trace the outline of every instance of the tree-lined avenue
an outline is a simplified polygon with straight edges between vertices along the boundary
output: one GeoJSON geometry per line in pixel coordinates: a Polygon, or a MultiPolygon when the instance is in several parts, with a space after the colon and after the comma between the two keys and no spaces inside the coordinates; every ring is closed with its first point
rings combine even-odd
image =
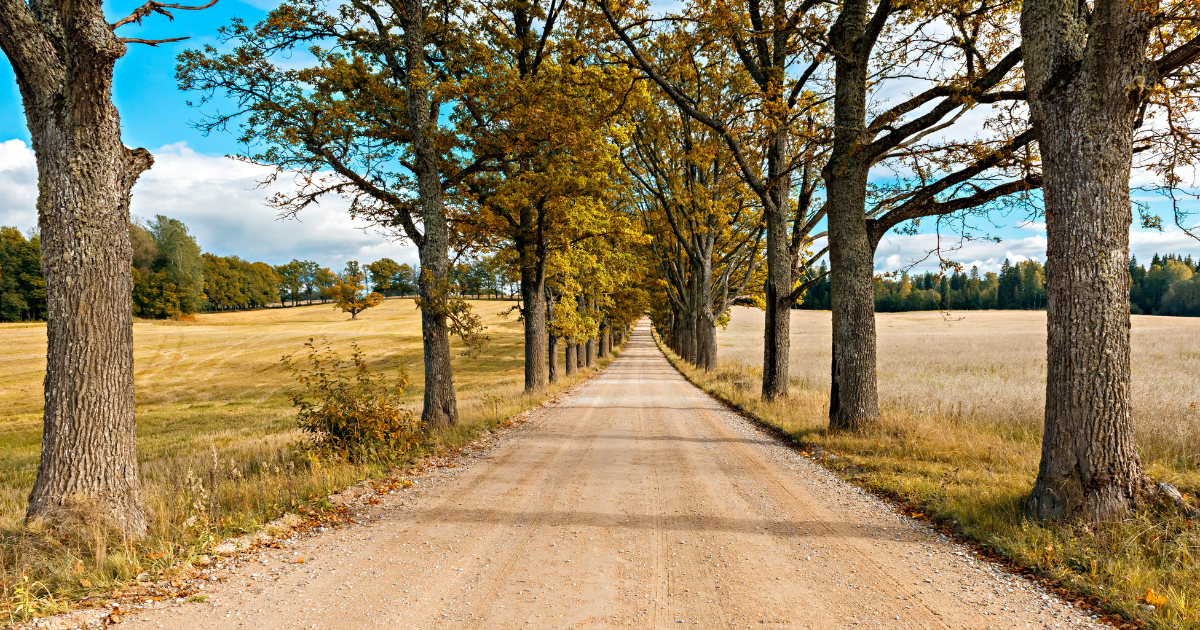
{"type": "Polygon", "coordinates": [[[1030,587],[1024,580],[996,570],[776,442],[684,380],[657,350],[643,319],[620,356],[604,373],[537,412],[526,426],[486,441],[492,449],[460,467],[421,477],[416,488],[385,497],[363,524],[318,534],[281,553],[268,549],[255,556],[229,580],[206,590],[209,602],[166,610],[133,611],[131,628],[581,628],[886,627],[890,628],[1089,627],[1078,612],[1030,587]]]}

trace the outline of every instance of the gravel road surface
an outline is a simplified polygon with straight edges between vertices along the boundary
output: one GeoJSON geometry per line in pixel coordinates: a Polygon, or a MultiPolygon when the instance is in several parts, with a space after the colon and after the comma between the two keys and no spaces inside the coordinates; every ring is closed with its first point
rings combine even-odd
{"type": "Polygon", "coordinates": [[[205,570],[206,603],[155,603],[124,610],[123,627],[146,629],[290,628],[351,630],[360,628],[483,629],[550,628],[1098,628],[1086,613],[983,560],[773,440],[681,378],[656,349],[643,320],[620,357],[603,374],[534,413],[523,427],[483,439],[482,446],[450,467],[419,478],[415,488],[383,497],[378,505],[358,507],[361,523],[297,539],[205,570]]]}

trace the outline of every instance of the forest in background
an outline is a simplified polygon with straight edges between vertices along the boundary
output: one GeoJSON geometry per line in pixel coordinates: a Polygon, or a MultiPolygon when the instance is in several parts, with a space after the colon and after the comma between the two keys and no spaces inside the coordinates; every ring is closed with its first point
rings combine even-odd
{"type": "MultiPolygon", "coordinates": [[[[165,318],[197,313],[329,302],[332,290],[348,272],[336,273],[312,261],[296,260],[277,266],[203,252],[182,221],[160,215],[146,224],[131,223],[131,238],[134,248],[134,315],[146,318],[165,318]]],[[[1011,263],[1007,258],[998,272],[980,273],[976,265],[968,271],[878,274],[874,280],[876,312],[951,310],[1040,310],[1046,308],[1045,269],[1036,259],[1011,263]]],[[[1147,267],[1132,256],[1129,261],[1131,314],[1200,317],[1200,262],[1191,255],[1155,254],[1147,267]]],[[[14,227],[0,227],[0,321],[39,321],[45,318],[45,283],[41,273],[37,234],[24,235],[14,227]]],[[[511,273],[493,256],[455,264],[451,278],[458,294],[480,296],[512,295],[511,273]]],[[[416,294],[418,270],[387,257],[361,267],[366,286],[385,297],[416,294]]],[[[826,262],[808,273],[814,282],[797,303],[796,309],[829,310],[832,291],[826,262]]]]}
{"type": "MultiPolygon", "coordinates": [[[[208,311],[228,311],[333,301],[335,288],[349,277],[356,276],[364,288],[387,297],[415,295],[419,271],[412,266],[386,258],[361,266],[352,260],[342,272],[335,272],[312,261],[294,260],[281,266],[249,261],[236,256],[220,256],[202,251],[184,222],[158,214],[152,221],[129,225],[133,252],[133,315],[151,319],[173,318],[208,311]]],[[[34,231],[24,235],[16,227],[0,227],[0,322],[41,321],[46,318],[46,291],[40,263],[40,238],[34,231]]],[[[479,297],[513,294],[511,276],[491,256],[455,264],[451,276],[457,293],[479,297]]]]}
{"type": "MultiPolygon", "coordinates": [[[[1044,266],[1036,260],[1020,261],[1014,264],[1006,258],[999,273],[986,272],[981,275],[978,267],[946,273],[927,272],[920,274],[899,273],[876,275],[874,282],[875,312],[893,312],[947,310],[1041,310],[1046,308],[1046,276],[1044,266]]],[[[1148,268],[1131,255],[1129,266],[1131,283],[1129,312],[1136,314],[1179,316],[1200,316],[1200,263],[1190,255],[1154,254],[1148,268]]],[[[813,284],[797,304],[797,308],[808,310],[829,310],[831,302],[831,290],[827,264],[809,273],[813,284]]]]}

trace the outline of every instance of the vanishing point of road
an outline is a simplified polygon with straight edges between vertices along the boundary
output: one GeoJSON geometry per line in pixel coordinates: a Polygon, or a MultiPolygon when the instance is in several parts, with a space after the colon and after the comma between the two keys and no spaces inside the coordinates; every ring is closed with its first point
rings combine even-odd
{"type": "Polygon", "coordinates": [[[208,574],[228,579],[208,584],[206,603],[156,604],[128,611],[125,625],[134,628],[476,629],[607,628],[1091,628],[1086,614],[991,564],[850,485],[753,426],[684,380],[657,350],[644,320],[635,330],[622,355],[600,375],[531,414],[523,427],[484,438],[481,447],[452,467],[419,477],[415,488],[383,497],[382,504],[361,507],[360,524],[330,530],[255,553],[208,574]]]}

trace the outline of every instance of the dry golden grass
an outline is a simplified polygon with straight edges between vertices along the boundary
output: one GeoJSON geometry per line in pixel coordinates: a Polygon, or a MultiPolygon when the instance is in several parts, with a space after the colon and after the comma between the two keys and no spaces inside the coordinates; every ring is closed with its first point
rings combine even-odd
{"type": "MultiPolygon", "coordinates": [[[[826,432],[830,354],[829,312],[792,311],[791,392],[789,399],[768,405],[760,402],[762,311],[738,308],[727,329],[718,335],[720,369],[710,375],[682,366],[693,381],[801,441],[815,443],[841,456],[832,464],[855,482],[909,503],[1022,566],[1044,574],[1092,598],[1102,606],[1158,628],[1200,628],[1200,526],[1173,513],[1141,513],[1123,523],[1095,526],[1028,522],[1022,516],[1022,499],[1034,482],[1039,458],[1045,371],[1045,313],[1016,311],[958,312],[946,318],[937,313],[878,314],[881,426],[865,434],[853,435],[826,432]],[[1152,611],[1142,608],[1148,588],[1170,602],[1152,611]]],[[[1154,477],[1177,484],[1191,496],[1200,492],[1200,418],[1196,403],[1200,395],[1200,319],[1134,316],[1132,332],[1135,420],[1141,456],[1154,477]]]]}
{"type": "MultiPolygon", "coordinates": [[[[371,368],[391,374],[404,362],[412,379],[405,394],[419,416],[423,383],[419,314],[411,299],[391,299],[354,319],[326,305],[223,314],[200,314],[195,322],[139,321],[134,327],[139,459],[147,504],[153,513],[151,533],[136,546],[99,530],[83,536],[22,525],[24,511],[36,471],[41,430],[42,380],[45,368],[45,325],[0,325],[0,464],[0,623],[14,613],[13,607],[30,597],[17,595],[25,577],[38,585],[32,601],[44,611],[54,610],[54,601],[86,594],[82,579],[98,590],[168,566],[197,552],[218,538],[254,530],[290,509],[310,503],[354,482],[384,472],[376,467],[314,461],[305,454],[289,396],[298,387],[279,361],[284,354],[301,354],[308,338],[326,339],[346,357],[350,342],[355,340],[371,361],[371,368]],[[211,528],[188,528],[182,524],[194,513],[195,492],[185,491],[198,482],[203,486],[208,510],[216,522],[211,528]]],[[[433,435],[420,454],[446,450],[467,441],[477,433],[540,401],[523,394],[523,336],[515,315],[504,315],[515,303],[483,300],[472,303],[488,327],[489,343],[478,358],[460,357],[455,343],[454,373],[462,425],[433,435]]],[[[551,391],[571,385],[565,381],[551,391]]]]}

